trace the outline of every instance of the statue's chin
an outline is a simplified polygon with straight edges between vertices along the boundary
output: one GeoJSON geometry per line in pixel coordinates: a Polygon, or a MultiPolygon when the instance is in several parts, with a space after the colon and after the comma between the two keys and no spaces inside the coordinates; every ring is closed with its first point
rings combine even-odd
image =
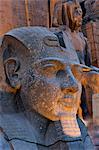
{"type": "MultiPolygon", "coordinates": [[[[50,111],[46,112],[42,111],[43,110],[38,110],[34,109],[36,112],[37,113],[41,115],[43,117],[52,121],[56,121],[59,120],[59,116],[54,112],[52,111],[48,112],[50,111]]],[[[47,111],[47,110],[46,109],[46,111],[47,111]]]]}
{"type": "Polygon", "coordinates": [[[52,121],[56,121],[60,120],[60,117],[55,115],[51,115],[50,113],[50,115],[46,115],[44,114],[43,116],[48,119],[52,121]]]}

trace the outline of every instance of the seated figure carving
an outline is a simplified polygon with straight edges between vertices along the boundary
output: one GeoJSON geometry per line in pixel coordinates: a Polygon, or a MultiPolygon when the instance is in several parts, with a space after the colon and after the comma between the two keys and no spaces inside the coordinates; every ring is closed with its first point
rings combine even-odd
{"type": "Polygon", "coordinates": [[[0,103],[1,107],[0,112],[0,149],[12,150],[10,149],[19,150],[69,150],[67,149],[76,150],[93,150],[94,148],[91,140],[89,136],[86,128],[84,124],[81,120],[77,115],[77,111],[80,105],[81,87],[82,77],[84,72],[84,81],[86,78],[85,73],[92,72],[91,68],[85,66],[80,64],[77,55],[75,51],[68,46],[64,49],[60,46],[57,36],[44,27],[22,27],[24,28],[15,29],[5,34],[2,44],[4,69],[6,78],[5,82],[11,90],[5,91],[0,91],[0,103]]]}

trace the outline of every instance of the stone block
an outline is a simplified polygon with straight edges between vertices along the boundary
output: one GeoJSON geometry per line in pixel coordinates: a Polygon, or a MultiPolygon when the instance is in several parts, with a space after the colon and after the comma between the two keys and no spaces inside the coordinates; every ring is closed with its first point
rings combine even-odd
{"type": "Polygon", "coordinates": [[[26,26],[27,25],[26,21],[25,12],[25,4],[24,0],[13,0],[15,1],[11,0],[10,1],[8,0],[0,0],[0,36],[3,35],[3,34],[11,29],[22,26],[26,26]]]}
{"type": "Polygon", "coordinates": [[[45,26],[49,27],[49,14],[48,5],[48,1],[46,0],[28,0],[28,5],[27,3],[28,7],[28,12],[29,18],[28,18],[30,22],[30,25],[45,26]]]}
{"type": "Polygon", "coordinates": [[[33,25],[41,26],[39,25],[49,27],[49,16],[48,5],[48,1],[46,0],[0,0],[0,36],[1,36],[6,32],[14,28],[25,26],[35,26],[33,25]]]}

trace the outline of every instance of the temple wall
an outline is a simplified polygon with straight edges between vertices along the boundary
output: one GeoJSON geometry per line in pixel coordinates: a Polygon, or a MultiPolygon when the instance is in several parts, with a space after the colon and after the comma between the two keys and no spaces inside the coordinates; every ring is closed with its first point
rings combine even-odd
{"type": "Polygon", "coordinates": [[[38,25],[45,26],[49,27],[49,18],[48,5],[48,1],[46,0],[0,0],[0,36],[1,36],[6,32],[14,28],[25,26],[34,25],[38,25]]]}
{"type": "Polygon", "coordinates": [[[98,67],[99,67],[99,0],[86,0],[84,4],[86,11],[86,13],[83,19],[83,26],[82,28],[85,34],[88,39],[91,49],[92,64],[98,67]]]}
{"type": "Polygon", "coordinates": [[[24,0],[2,0],[4,1],[0,0],[0,36],[3,35],[3,34],[11,29],[22,26],[26,26],[27,25],[26,16],[25,18],[26,14],[25,9],[25,4],[24,0]]]}
{"type": "Polygon", "coordinates": [[[90,22],[85,25],[85,29],[84,29],[89,42],[91,50],[92,64],[95,66],[99,67],[99,21],[95,22],[90,22]]]}

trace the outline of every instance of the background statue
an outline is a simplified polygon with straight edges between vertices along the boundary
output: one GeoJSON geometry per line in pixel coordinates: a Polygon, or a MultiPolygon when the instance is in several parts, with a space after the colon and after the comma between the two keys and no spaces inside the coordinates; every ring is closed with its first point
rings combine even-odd
{"type": "Polygon", "coordinates": [[[79,2],[77,2],[77,0],[76,1],[68,2],[67,3],[67,14],[69,23],[69,27],[71,34],[70,32],[71,36],[71,40],[76,51],[78,55],[80,62],[80,63],[85,64],[88,66],[90,66],[91,65],[90,50],[88,47],[87,39],[86,39],[81,31],[82,19],[82,10],[80,6],[79,2]]]}
{"type": "Polygon", "coordinates": [[[69,47],[67,42],[67,46],[64,50],[59,43],[57,36],[51,32],[47,29],[42,27],[27,27],[15,29],[5,34],[2,45],[3,55],[3,61],[6,78],[6,83],[12,90],[11,92],[7,91],[0,91],[0,105],[2,109],[0,109],[1,113],[0,114],[0,148],[13,149],[24,150],[54,150],[67,149],[93,150],[94,149],[86,128],[84,124],[77,115],[77,111],[79,107],[80,103],[81,89],[81,84],[86,78],[84,74],[92,71],[91,68],[79,64],[79,60],[75,51],[69,47]],[[82,81],[82,77],[84,77],[82,81]]]}
{"type": "MultiPolygon", "coordinates": [[[[66,30],[66,34],[68,34],[68,37],[72,43],[72,44],[78,55],[80,62],[80,63],[85,64],[88,66],[90,66],[91,65],[90,50],[88,46],[87,39],[86,39],[81,31],[82,19],[82,10],[80,5],[78,1],[76,0],[70,1],[62,0],[60,1],[55,3],[54,12],[56,13],[53,13],[53,19],[54,17],[56,21],[57,20],[57,25],[54,24],[54,21],[52,21],[52,26],[55,27],[59,27],[61,32],[61,30],[64,30],[62,29],[66,30]],[[59,26],[64,26],[64,28],[63,28],[59,26]],[[60,23],[58,20],[61,20],[60,23]],[[58,9],[55,9],[56,8],[58,9]]],[[[65,43],[65,40],[64,41],[65,43]]]]}
{"type": "MultiPolygon", "coordinates": [[[[66,16],[64,17],[63,18],[64,30],[62,31],[58,31],[58,36],[61,36],[61,39],[63,39],[65,44],[64,47],[66,47],[67,46],[67,40],[69,39],[69,41],[68,43],[72,43],[71,44],[70,46],[74,48],[76,50],[79,60],[81,64],[84,64],[88,66],[92,66],[91,65],[90,48],[89,48],[87,39],[86,38],[81,31],[82,19],[82,11],[80,5],[77,0],[72,1],[66,2],[65,3],[63,6],[64,10],[63,8],[64,13],[62,14],[66,16]],[[66,38],[65,36],[66,34],[66,38]],[[67,38],[68,35],[68,39],[67,38]]],[[[91,98],[92,100],[92,95],[88,93],[92,93],[92,90],[89,88],[88,87],[86,91],[83,88],[83,91],[82,96],[83,94],[82,102],[84,98],[85,99],[86,99],[87,106],[85,105],[85,101],[84,99],[83,106],[84,107],[83,109],[86,115],[89,113],[92,117],[92,103],[91,98]],[[84,93],[86,92],[86,94],[84,93]],[[84,96],[86,95],[86,97],[84,96]]],[[[62,28],[63,27],[59,28],[62,29],[62,28]]]]}
{"type": "MultiPolygon", "coordinates": [[[[90,49],[88,45],[88,42],[86,38],[81,31],[82,19],[82,10],[80,6],[79,2],[75,1],[71,2],[68,2],[67,5],[67,12],[69,23],[70,32],[71,36],[71,40],[76,51],[81,64],[84,64],[88,66],[91,66],[91,60],[90,49]]],[[[92,95],[89,93],[92,93],[92,90],[90,88],[86,88],[84,89],[83,87],[82,95],[81,100],[82,98],[82,108],[84,113],[84,117],[85,115],[86,117],[90,115],[91,117],[92,115],[92,95]]]]}

